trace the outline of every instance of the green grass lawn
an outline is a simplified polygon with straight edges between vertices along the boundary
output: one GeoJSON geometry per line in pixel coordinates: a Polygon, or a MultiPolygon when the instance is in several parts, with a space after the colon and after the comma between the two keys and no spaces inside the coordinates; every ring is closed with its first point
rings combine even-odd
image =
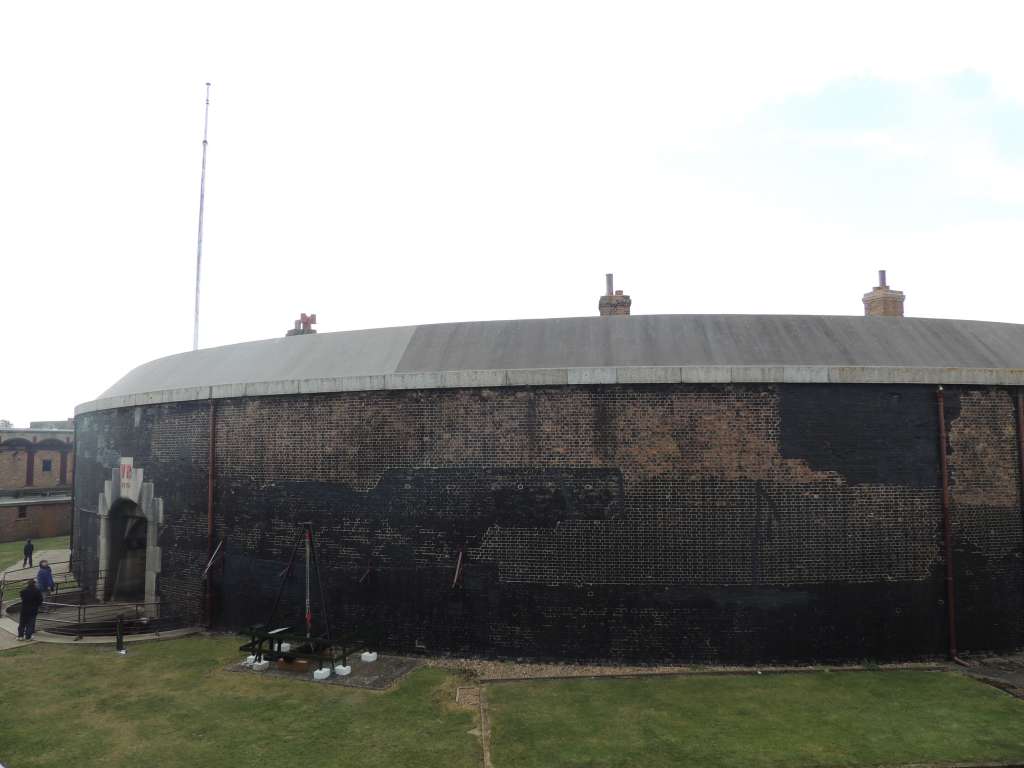
{"type": "MultiPolygon", "coordinates": [[[[240,658],[235,637],[196,637],[130,646],[128,656],[119,658],[110,646],[33,645],[0,652],[0,678],[11,695],[0,709],[0,763],[16,768],[114,766],[357,766],[398,768],[479,767],[481,755],[475,711],[453,705],[458,678],[440,669],[418,669],[392,690],[380,693],[223,670],[224,665],[240,658]]],[[[618,766],[723,768],[890,765],[1021,760],[1024,756],[1024,702],[953,672],[902,671],[748,676],[705,676],[534,682],[487,685],[491,730],[491,755],[495,768],[609,768],[618,766]]]]}
{"type": "Polygon", "coordinates": [[[897,672],[852,672],[749,676],[716,676],[519,683],[488,686],[488,700],[492,733],[491,752],[495,768],[584,766],[594,768],[643,765],[648,768],[687,766],[749,768],[753,766],[868,766],[922,763],[1024,760],[1024,702],[956,673],[901,671],[897,672]]]}
{"type": "Polygon", "coordinates": [[[468,732],[476,727],[473,711],[453,706],[456,677],[437,669],[418,669],[390,692],[373,692],[222,670],[224,664],[240,658],[237,638],[192,637],[178,640],[130,645],[127,657],[120,657],[109,647],[82,647],[39,644],[0,653],[0,677],[9,696],[0,709],[0,763],[15,768],[113,766],[214,766],[221,768],[264,765],[310,768],[329,766],[478,768],[481,759],[479,739],[468,732]]]}
{"type": "MultiPolygon", "coordinates": [[[[24,539],[13,542],[0,543],[0,571],[12,565],[20,565],[23,560],[24,539]]],[[[69,545],[69,535],[38,539],[33,540],[36,555],[43,551],[57,549],[67,549],[69,545]]],[[[34,559],[34,564],[38,567],[38,555],[34,559]]]]}

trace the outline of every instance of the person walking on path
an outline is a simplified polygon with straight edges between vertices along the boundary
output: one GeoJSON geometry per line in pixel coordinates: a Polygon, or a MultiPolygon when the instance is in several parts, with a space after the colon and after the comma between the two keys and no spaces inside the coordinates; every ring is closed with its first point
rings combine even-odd
{"type": "Polygon", "coordinates": [[[24,556],[22,568],[29,567],[33,567],[33,558],[34,546],[30,538],[28,538],[24,546],[23,551],[24,556]]]}
{"type": "Polygon", "coordinates": [[[53,592],[55,584],[51,568],[46,560],[42,558],[36,578],[36,582],[40,591],[46,596],[53,592]]]}
{"type": "Polygon", "coordinates": [[[43,597],[34,580],[30,579],[24,589],[20,592],[21,604],[19,613],[18,640],[31,640],[35,630],[35,624],[39,609],[43,601],[43,597]]]}

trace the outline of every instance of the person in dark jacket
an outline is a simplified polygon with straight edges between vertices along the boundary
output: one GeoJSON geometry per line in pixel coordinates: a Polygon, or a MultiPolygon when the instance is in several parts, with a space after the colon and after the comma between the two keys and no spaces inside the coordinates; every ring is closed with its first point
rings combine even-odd
{"type": "Polygon", "coordinates": [[[44,597],[53,592],[55,585],[51,567],[46,559],[40,561],[40,566],[36,578],[36,582],[44,597]]]}
{"type": "Polygon", "coordinates": [[[22,567],[33,567],[33,558],[34,546],[32,543],[31,539],[27,539],[23,549],[24,558],[22,567]]]}
{"type": "Polygon", "coordinates": [[[26,586],[20,593],[21,603],[19,615],[18,640],[31,640],[34,633],[36,620],[39,609],[43,601],[43,597],[34,580],[29,580],[26,586]]]}

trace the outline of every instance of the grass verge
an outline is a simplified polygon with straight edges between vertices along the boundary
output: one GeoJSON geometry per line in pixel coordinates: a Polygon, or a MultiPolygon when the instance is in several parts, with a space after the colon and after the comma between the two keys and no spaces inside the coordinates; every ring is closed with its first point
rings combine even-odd
{"type": "Polygon", "coordinates": [[[956,673],[901,671],[895,672],[817,673],[788,675],[680,677],[627,680],[587,680],[489,685],[488,692],[492,760],[498,768],[583,766],[601,768],[642,765],[648,768],[689,765],[716,768],[895,765],[917,763],[1008,761],[1024,759],[1024,702],[956,673]]]}
{"type": "MultiPolygon", "coordinates": [[[[0,571],[14,565],[20,565],[23,560],[23,548],[26,540],[17,540],[19,541],[0,543],[0,571]]],[[[68,548],[70,538],[67,534],[63,536],[38,539],[33,540],[35,551],[34,564],[38,567],[38,553],[48,550],[68,548]]]]}
{"type": "Polygon", "coordinates": [[[114,766],[221,766],[282,765],[310,768],[341,765],[476,768],[481,760],[473,712],[453,706],[455,678],[440,669],[419,669],[391,691],[380,693],[223,671],[225,664],[240,657],[237,638],[195,637],[130,646],[128,656],[120,657],[109,647],[82,647],[39,644],[0,653],[0,680],[11,681],[9,698],[0,709],[0,763],[20,768],[114,766]]]}

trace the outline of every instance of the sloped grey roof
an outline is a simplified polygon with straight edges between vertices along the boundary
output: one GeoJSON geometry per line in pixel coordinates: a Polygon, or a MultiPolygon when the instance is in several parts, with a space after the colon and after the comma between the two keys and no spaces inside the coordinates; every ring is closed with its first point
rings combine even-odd
{"type": "Polygon", "coordinates": [[[154,360],[129,372],[96,400],[78,407],[79,412],[143,403],[223,397],[369,389],[402,389],[439,387],[687,381],[746,381],[1024,384],[1024,325],[970,321],[903,318],[826,316],[650,315],[451,323],[293,336],[199,350],[154,360]]]}

